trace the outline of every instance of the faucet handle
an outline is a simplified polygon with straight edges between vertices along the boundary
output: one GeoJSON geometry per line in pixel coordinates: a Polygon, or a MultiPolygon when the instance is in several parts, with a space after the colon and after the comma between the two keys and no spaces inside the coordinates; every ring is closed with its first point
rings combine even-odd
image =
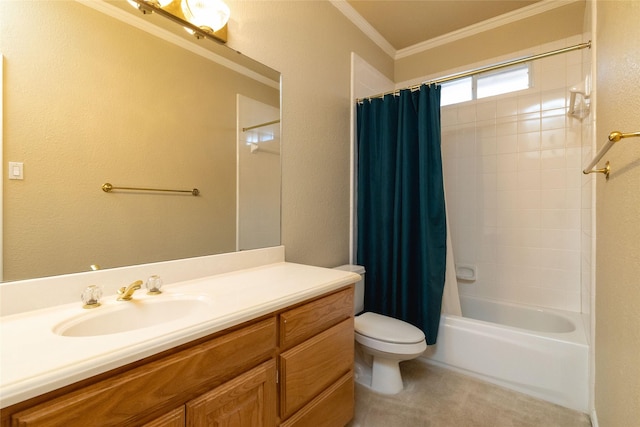
{"type": "Polygon", "coordinates": [[[89,285],[81,294],[81,299],[83,303],[83,308],[87,309],[99,307],[101,305],[100,300],[103,292],[101,287],[97,285],[89,285]]]}
{"type": "Polygon", "coordinates": [[[163,284],[162,278],[157,275],[153,275],[148,278],[146,282],[147,294],[152,295],[162,294],[161,288],[163,284]]]}

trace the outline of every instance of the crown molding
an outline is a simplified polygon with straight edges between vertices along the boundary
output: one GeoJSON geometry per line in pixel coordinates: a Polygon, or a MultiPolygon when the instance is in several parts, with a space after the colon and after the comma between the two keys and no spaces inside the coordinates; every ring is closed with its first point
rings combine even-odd
{"type": "Polygon", "coordinates": [[[543,13],[551,10],[585,0],[544,0],[514,11],[513,11],[443,35],[396,51],[394,59],[400,59],[406,57],[455,41],[483,32],[543,13]]]}
{"type": "Polygon", "coordinates": [[[540,14],[554,9],[585,0],[543,0],[534,4],[478,23],[402,49],[397,50],[367,21],[345,0],[329,0],[331,4],[342,13],[368,37],[386,53],[395,60],[410,56],[449,43],[486,31],[540,14]]]}
{"type": "Polygon", "coordinates": [[[346,0],[329,0],[331,4],[335,7],[342,13],[370,39],[392,58],[395,58],[397,51],[377,30],[356,11],[353,7],[348,4],[346,0]]]}

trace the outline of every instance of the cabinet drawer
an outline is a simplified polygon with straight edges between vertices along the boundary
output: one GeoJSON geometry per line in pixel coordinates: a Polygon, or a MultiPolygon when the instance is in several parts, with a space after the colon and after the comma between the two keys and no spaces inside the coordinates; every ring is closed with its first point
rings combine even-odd
{"type": "Polygon", "coordinates": [[[273,317],[186,349],[75,391],[56,399],[38,405],[13,415],[13,425],[62,425],[66,426],[107,425],[135,425],[151,411],[170,410],[201,393],[230,379],[273,356],[276,342],[276,323],[273,317]]]}
{"type": "Polygon", "coordinates": [[[281,350],[285,350],[298,344],[309,338],[350,317],[353,315],[353,286],[322,298],[285,312],[281,314],[279,319],[280,335],[280,344],[281,350]]]}
{"type": "Polygon", "coordinates": [[[338,379],[353,368],[354,346],[353,318],[349,318],[328,330],[281,354],[280,359],[280,370],[282,379],[280,386],[280,413],[283,420],[291,415],[314,398],[338,379]]]}
{"type": "Polygon", "coordinates": [[[355,405],[353,370],[348,373],[296,413],[285,422],[281,424],[281,427],[327,427],[344,426],[353,418],[355,405]]]}

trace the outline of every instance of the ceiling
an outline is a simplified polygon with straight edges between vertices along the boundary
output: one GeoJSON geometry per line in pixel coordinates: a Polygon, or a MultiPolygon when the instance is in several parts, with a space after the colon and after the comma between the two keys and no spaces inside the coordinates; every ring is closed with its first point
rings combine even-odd
{"type": "Polygon", "coordinates": [[[347,0],[348,4],[363,18],[397,51],[479,23],[536,3],[541,0],[416,0],[408,1],[396,0],[347,0]]]}

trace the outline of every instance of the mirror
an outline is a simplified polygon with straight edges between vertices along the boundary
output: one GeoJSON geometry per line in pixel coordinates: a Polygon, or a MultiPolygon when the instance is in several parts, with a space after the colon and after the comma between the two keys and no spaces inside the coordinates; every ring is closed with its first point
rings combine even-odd
{"type": "Polygon", "coordinates": [[[210,40],[196,40],[173,22],[156,15],[143,15],[124,1],[77,0],[19,2],[0,1],[0,52],[3,56],[4,144],[3,184],[4,200],[3,258],[4,280],[16,280],[85,271],[94,263],[107,268],[280,245],[280,73],[210,40]],[[117,187],[164,190],[189,190],[184,193],[136,190],[102,191],[105,182],[117,187]],[[23,179],[10,179],[9,161],[23,164],[23,179]],[[190,195],[193,188],[199,189],[199,196],[190,195]]]}

